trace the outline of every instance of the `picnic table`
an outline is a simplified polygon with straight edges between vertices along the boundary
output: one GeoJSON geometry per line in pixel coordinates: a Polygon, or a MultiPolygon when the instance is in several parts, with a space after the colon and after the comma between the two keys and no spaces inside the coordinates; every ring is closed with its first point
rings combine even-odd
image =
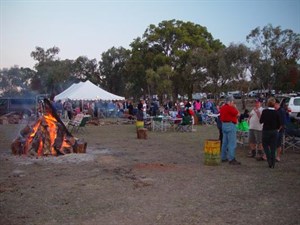
{"type": "Polygon", "coordinates": [[[155,117],[148,117],[147,120],[150,120],[151,126],[151,130],[154,131],[166,131],[170,130],[175,131],[177,126],[182,120],[182,118],[173,117],[169,116],[157,116],[155,117]]]}

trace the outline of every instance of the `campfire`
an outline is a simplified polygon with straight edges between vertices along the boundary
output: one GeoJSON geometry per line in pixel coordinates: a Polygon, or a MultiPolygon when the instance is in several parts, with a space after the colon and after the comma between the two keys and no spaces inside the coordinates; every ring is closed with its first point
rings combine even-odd
{"type": "Polygon", "coordinates": [[[16,155],[48,156],[49,155],[55,156],[68,154],[69,153],[85,153],[86,149],[87,143],[76,138],[70,133],[58,115],[48,99],[44,99],[43,106],[43,113],[32,125],[28,125],[21,130],[19,135],[13,142],[11,146],[12,153],[16,155]]]}

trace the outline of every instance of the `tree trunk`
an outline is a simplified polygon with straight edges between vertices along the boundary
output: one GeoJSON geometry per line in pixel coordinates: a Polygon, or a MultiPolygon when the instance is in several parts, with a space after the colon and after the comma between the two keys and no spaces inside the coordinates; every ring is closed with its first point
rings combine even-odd
{"type": "Polygon", "coordinates": [[[244,96],[242,96],[241,99],[242,105],[242,109],[245,110],[246,108],[246,100],[244,96]]]}

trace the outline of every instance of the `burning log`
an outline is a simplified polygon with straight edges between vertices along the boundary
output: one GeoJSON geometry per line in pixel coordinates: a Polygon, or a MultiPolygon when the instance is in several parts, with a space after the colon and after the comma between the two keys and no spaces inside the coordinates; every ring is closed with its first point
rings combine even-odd
{"type": "Polygon", "coordinates": [[[87,143],[83,141],[77,141],[77,143],[75,147],[74,148],[74,152],[77,153],[86,153],[86,151],[87,143]]]}
{"type": "Polygon", "coordinates": [[[20,135],[13,142],[11,146],[12,152],[14,155],[21,154],[37,156],[41,156],[54,155],[52,156],[62,155],[75,152],[82,153],[86,152],[87,143],[82,141],[79,142],[67,129],[59,117],[56,113],[49,100],[45,99],[45,113],[31,126],[27,125],[25,128],[20,131],[20,135]]]}
{"type": "Polygon", "coordinates": [[[57,113],[56,112],[55,108],[54,108],[49,100],[45,98],[44,101],[46,104],[45,110],[47,111],[51,111],[49,112],[53,115],[57,122],[59,122],[62,127],[68,136],[72,136],[72,135],[68,130],[67,128],[61,120],[57,113]]]}
{"type": "Polygon", "coordinates": [[[24,147],[26,140],[31,132],[33,131],[31,127],[28,124],[27,126],[23,128],[20,132],[20,135],[15,139],[11,145],[12,153],[15,155],[20,155],[24,154],[24,147]]]}

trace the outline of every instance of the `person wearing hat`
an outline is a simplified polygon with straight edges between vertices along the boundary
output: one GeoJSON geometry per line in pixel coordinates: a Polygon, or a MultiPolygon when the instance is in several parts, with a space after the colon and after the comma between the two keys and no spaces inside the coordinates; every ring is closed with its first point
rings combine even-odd
{"type": "Polygon", "coordinates": [[[233,96],[228,96],[226,99],[225,103],[220,109],[220,119],[222,123],[222,128],[223,138],[222,143],[221,156],[222,162],[227,162],[229,159],[229,164],[232,165],[238,165],[242,164],[240,162],[236,160],[235,156],[237,140],[236,142],[236,133],[237,129],[236,125],[238,121],[238,117],[240,114],[234,103],[234,99],[233,96]]]}

